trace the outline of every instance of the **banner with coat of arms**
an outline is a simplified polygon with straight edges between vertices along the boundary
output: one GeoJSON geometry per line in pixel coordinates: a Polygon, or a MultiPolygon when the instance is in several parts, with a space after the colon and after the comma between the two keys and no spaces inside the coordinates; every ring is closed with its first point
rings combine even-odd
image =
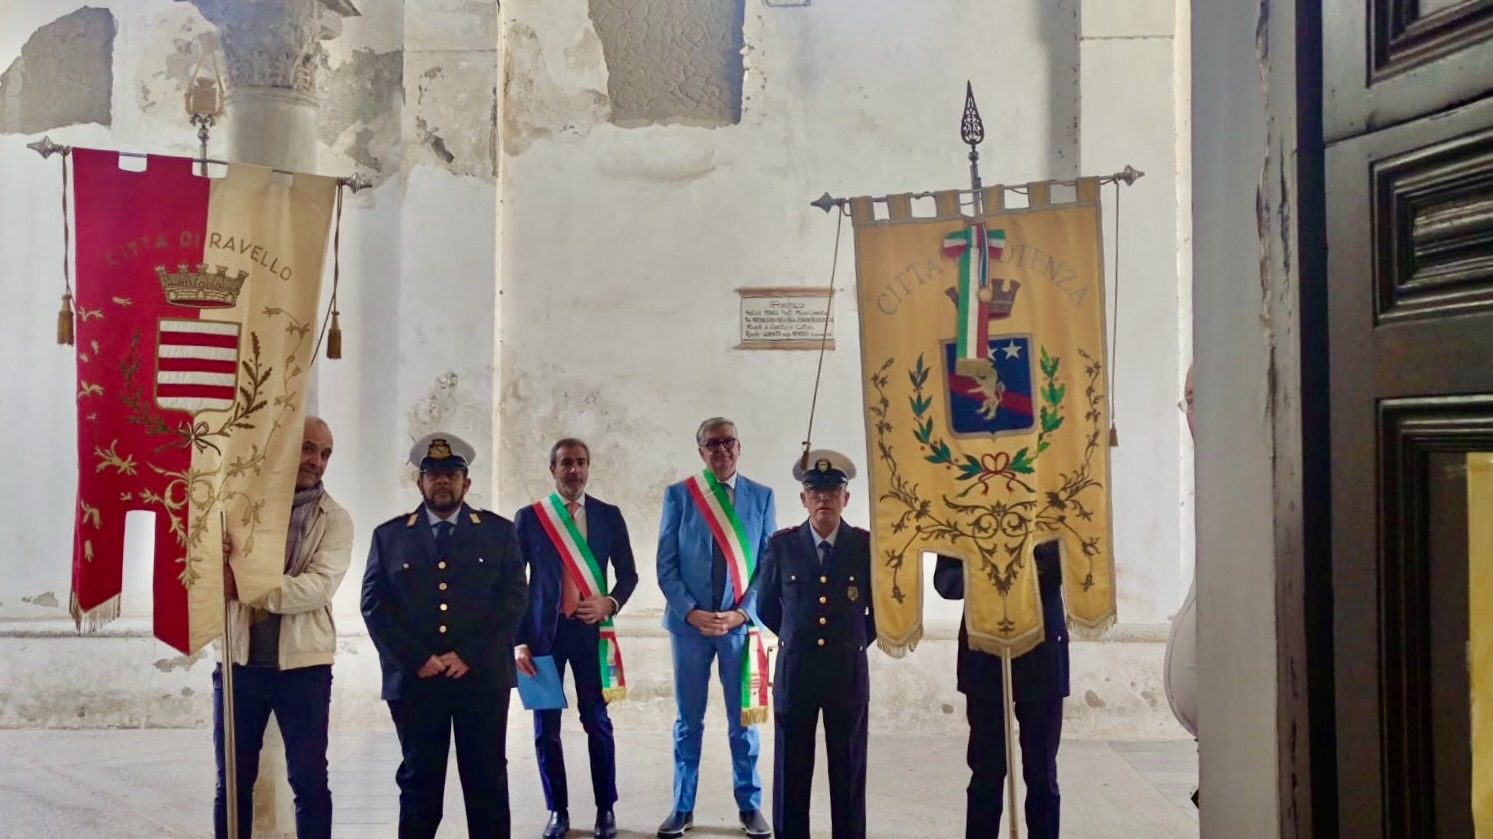
{"type": "Polygon", "coordinates": [[[850,199],[855,238],[871,503],[874,600],[880,645],[898,656],[915,646],[922,633],[922,551],[964,560],[966,625],[973,649],[1020,656],[1044,639],[1033,549],[1044,542],[1059,544],[1065,605],[1074,631],[1098,634],[1115,621],[1116,606],[1111,535],[1102,241],[1097,178],[1079,181],[1076,204],[1049,205],[1049,183],[1027,184],[1029,207],[1005,210],[1001,186],[983,190],[985,214],[975,219],[961,214],[958,192],[936,193],[934,217],[915,217],[910,195],[888,195],[886,218],[877,219],[871,198],[850,199]]]}
{"type": "Polygon", "coordinates": [[[74,542],[72,614],[81,627],[94,628],[118,615],[128,518],[133,544],[154,544],[154,633],[184,654],[194,652],[223,632],[220,512],[226,512],[235,549],[233,567],[241,601],[252,602],[279,587],[304,422],[303,396],[315,349],[320,278],[337,183],[331,178],[230,164],[224,177],[200,177],[191,159],[150,155],[144,172],[124,170],[115,152],[75,148],[76,326],[79,479],[74,542]]]}

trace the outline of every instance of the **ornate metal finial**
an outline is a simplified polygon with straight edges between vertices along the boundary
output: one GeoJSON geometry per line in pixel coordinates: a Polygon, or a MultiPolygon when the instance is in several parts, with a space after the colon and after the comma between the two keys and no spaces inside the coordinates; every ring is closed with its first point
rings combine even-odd
{"type": "Polygon", "coordinates": [[[39,140],[27,144],[27,148],[34,150],[41,155],[44,159],[49,158],[53,153],[61,154],[65,156],[69,154],[71,150],[71,146],[61,145],[56,143],[51,140],[49,136],[45,136],[39,140]]]}
{"type": "Polygon", "coordinates": [[[372,184],[367,178],[360,174],[355,174],[349,177],[343,177],[338,179],[339,185],[344,186],[354,193],[356,193],[366,188],[370,188],[372,184]]]}
{"type": "Polygon", "coordinates": [[[966,97],[961,126],[961,135],[963,142],[971,146],[971,152],[975,153],[977,145],[983,142],[985,137],[984,128],[972,90],[972,83],[967,81],[966,97]]]}
{"type": "Polygon", "coordinates": [[[1123,182],[1128,186],[1133,185],[1135,181],[1145,175],[1144,171],[1137,170],[1128,164],[1122,172],[1118,173],[1114,176],[1117,181],[1123,182]]]}
{"type": "Polygon", "coordinates": [[[844,203],[844,199],[837,199],[832,196],[826,191],[822,196],[811,203],[811,206],[816,207],[827,213],[831,211],[831,209],[844,203]]]}

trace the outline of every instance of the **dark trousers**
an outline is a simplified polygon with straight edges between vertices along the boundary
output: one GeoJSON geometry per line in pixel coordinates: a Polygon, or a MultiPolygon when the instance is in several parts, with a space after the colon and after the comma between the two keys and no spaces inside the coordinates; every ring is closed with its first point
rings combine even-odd
{"type": "Polygon", "coordinates": [[[833,839],[863,839],[866,835],[866,814],[867,704],[821,706],[818,702],[801,701],[788,711],[776,711],[773,796],[773,819],[776,839],[810,839],[810,803],[820,711],[823,711],[829,781],[833,839]]]}
{"type": "MultiPolygon", "coordinates": [[[[1027,790],[1025,810],[1028,839],[1057,839],[1059,831],[1060,797],[1056,762],[1062,727],[1062,697],[1053,697],[1039,700],[1015,702],[1023,777],[1027,790]]],[[[967,757],[971,778],[967,791],[966,839],[999,839],[1006,777],[1004,711],[1001,699],[970,696],[967,700],[967,717],[970,729],[967,757]]]]}
{"type": "MultiPolygon", "coordinates": [[[[612,724],[602,692],[600,673],[598,629],[575,619],[562,617],[558,621],[551,653],[562,680],[568,665],[573,669],[579,719],[588,738],[591,780],[597,810],[611,810],[617,798],[615,783],[615,744],[612,724]]],[[[567,810],[569,806],[568,787],[561,737],[561,709],[533,711],[537,761],[548,808],[552,811],[567,810]]]]}
{"type": "Polygon", "coordinates": [[[435,676],[400,699],[388,702],[404,758],[396,774],[400,807],[398,835],[401,839],[434,839],[442,817],[447,765],[453,733],[467,819],[468,835],[474,839],[507,839],[510,835],[510,814],[506,759],[506,727],[510,690],[475,691],[443,676],[435,676]]]}
{"type": "MultiPolygon", "coordinates": [[[[238,829],[240,839],[252,837],[253,811],[253,790],[259,769],[261,749],[270,714],[274,712],[285,744],[288,781],[294,794],[296,831],[299,839],[326,839],[331,836],[332,802],[328,784],[327,745],[332,672],[330,664],[287,670],[234,665],[234,718],[236,742],[238,829]]],[[[227,808],[224,754],[224,726],[221,664],[213,673],[214,701],[214,740],[217,777],[214,811],[215,837],[227,836],[227,808]]]]}

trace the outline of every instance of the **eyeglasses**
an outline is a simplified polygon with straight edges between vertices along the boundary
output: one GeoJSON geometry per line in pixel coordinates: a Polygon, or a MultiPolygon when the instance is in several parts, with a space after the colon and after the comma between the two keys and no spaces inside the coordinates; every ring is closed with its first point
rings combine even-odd
{"type": "Polygon", "coordinates": [[[805,490],[806,495],[813,498],[838,498],[844,491],[844,487],[833,487],[831,488],[810,488],[805,490]]]}
{"type": "Polygon", "coordinates": [[[708,439],[704,441],[703,447],[711,450],[728,449],[737,444],[737,438],[733,437],[725,437],[723,438],[708,439]]]}

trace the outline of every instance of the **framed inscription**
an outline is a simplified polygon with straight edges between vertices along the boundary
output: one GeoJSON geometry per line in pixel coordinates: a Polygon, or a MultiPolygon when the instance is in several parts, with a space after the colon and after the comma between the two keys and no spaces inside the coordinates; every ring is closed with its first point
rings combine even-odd
{"type": "Polygon", "coordinates": [[[796,287],[737,288],[740,298],[740,349],[797,350],[819,350],[822,338],[825,349],[835,349],[832,289],[796,287]],[[829,319],[826,333],[826,315],[829,319]]]}

